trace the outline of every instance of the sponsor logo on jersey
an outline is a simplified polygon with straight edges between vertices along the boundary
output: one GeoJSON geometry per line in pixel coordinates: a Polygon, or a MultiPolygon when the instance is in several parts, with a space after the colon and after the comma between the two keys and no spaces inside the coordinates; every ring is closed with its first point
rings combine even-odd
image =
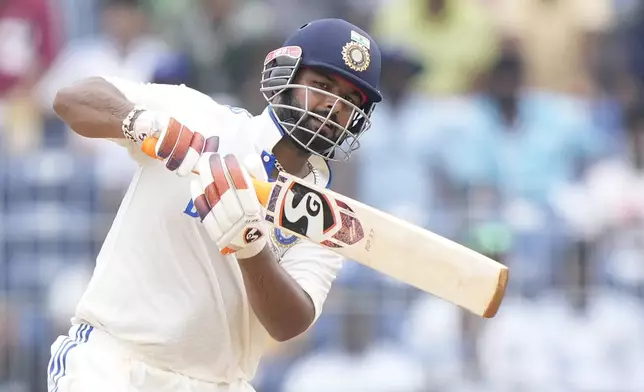
{"type": "Polygon", "coordinates": [[[195,206],[194,201],[190,199],[183,212],[185,214],[191,217],[195,218],[199,218],[199,215],[195,206]]]}

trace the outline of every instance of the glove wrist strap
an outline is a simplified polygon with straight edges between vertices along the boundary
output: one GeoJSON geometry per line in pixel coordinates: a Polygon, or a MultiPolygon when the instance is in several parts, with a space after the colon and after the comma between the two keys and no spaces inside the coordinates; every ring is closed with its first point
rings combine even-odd
{"type": "Polygon", "coordinates": [[[267,243],[266,238],[262,238],[258,240],[237,251],[235,254],[238,260],[241,259],[247,259],[255,256],[263,250],[267,243]]]}

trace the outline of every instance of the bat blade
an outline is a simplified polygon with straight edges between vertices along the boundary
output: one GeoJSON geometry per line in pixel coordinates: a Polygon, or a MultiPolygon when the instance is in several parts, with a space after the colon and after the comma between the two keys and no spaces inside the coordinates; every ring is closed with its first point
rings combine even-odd
{"type": "Polygon", "coordinates": [[[501,264],[475,251],[439,235],[392,216],[360,202],[326,189],[312,185],[292,175],[281,173],[267,201],[267,221],[295,235],[318,243],[350,259],[459,306],[482,317],[491,318],[496,314],[504,296],[508,280],[508,268],[501,264]]]}

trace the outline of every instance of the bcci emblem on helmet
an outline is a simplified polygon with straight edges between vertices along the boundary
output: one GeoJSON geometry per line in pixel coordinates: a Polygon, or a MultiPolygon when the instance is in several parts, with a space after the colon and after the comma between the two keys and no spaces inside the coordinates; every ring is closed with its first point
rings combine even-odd
{"type": "Polygon", "coordinates": [[[358,72],[362,72],[366,70],[369,66],[371,61],[369,52],[367,48],[359,43],[354,41],[350,41],[344,46],[342,50],[342,56],[345,63],[348,67],[358,72]]]}

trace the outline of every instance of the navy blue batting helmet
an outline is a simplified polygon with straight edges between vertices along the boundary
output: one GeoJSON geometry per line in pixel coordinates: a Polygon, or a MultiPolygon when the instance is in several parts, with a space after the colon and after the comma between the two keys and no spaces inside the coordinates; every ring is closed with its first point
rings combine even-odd
{"type": "Polygon", "coordinates": [[[358,139],[371,125],[371,115],[376,103],[382,100],[379,85],[381,66],[381,53],[377,44],[366,32],[345,20],[337,19],[322,19],[305,24],[285,41],[282,47],[269,53],[265,59],[260,89],[285,133],[289,135],[303,148],[328,160],[346,160],[359,146],[358,139]],[[362,93],[364,100],[360,102],[352,102],[326,91],[296,83],[297,71],[303,67],[308,67],[338,76],[352,84],[362,93]],[[297,88],[331,96],[336,100],[333,106],[344,105],[353,111],[347,124],[339,124],[331,119],[332,110],[325,116],[313,112],[305,101],[304,108],[294,104],[288,93],[297,88]],[[341,130],[341,135],[333,140],[321,132],[325,126],[341,130]],[[312,148],[316,139],[322,139],[327,147],[322,151],[312,148]],[[295,132],[309,134],[305,139],[293,137],[295,132]],[[311,118],[315,119],[315,126],[311,126],[311,118]]]}

